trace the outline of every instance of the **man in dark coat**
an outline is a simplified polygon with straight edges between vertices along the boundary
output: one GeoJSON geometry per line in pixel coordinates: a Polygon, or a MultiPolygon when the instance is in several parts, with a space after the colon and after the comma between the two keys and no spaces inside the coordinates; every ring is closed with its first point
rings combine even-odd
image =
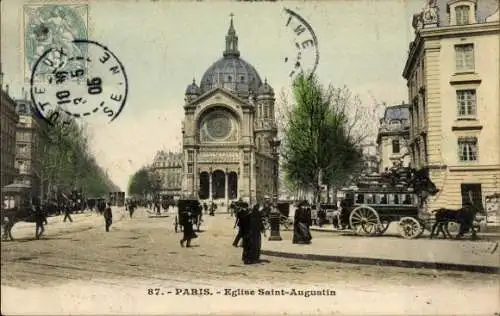
{"type": "Polygon", "coordinates": [[[41,207],[37,202],[33,206],[34,213],[35,217],[36,229],[36,239],[39,239],[42,234],[43,234],[44,230],[44,223],[47,223],[47,219],[45,213],[41,207]]]}
{"type": "Polygon", "coordinates": [[[295,212],[294,221],[294,231],[292,243],[297,244],[310,244],[312,237],[310,233],[310,226],[312,223],[311,215],[311,211],[308,207],[308,203],[306,201],[302,201],[297,205],[298,207],[295,212]]]}
{"type": "Polygon", "coordinates": [[[234,227],[238,226],[238,232],[234,240],[232,245],[235,247],[238,247],[239,240],[243,238],[243,230],[242,226],[244,222],[243,218],[248,211],[248,203],[244,202],[240,200],[239,202],[233,203],[234,210],[236,215],[235,214],[236,219],[234,227]]]}
{"type": "Polygon", "coordinates": [[[183,237],[180,241],[181,248],[182,247],[184,247],[184,242],[186,242],[186,247],[191,247],[191,239],[199,237],[195,234],[193,227],[193,214],[190,209],[189,206],[186,211],[184,211],[180,212],[179,216],[180,224],[183,228],[183,237]]]}
{"type": "Polygon", "coordinates": [[[107,206],[103,213],[103,214],[105,221],[105,226],[106,232],[109,232],[109,229],[112,224],[112,216],[111,203],[107,203],[107,206]]]}
{"type": "Polygon", "coordinates": [[[65,215],[63,219],[63,222],[66,222],[66,219],[69,219],[70,222],[72,222],[72,219],[70,215],[72,211],[71,206],[69,202],[66,202],[64,206],[64,213],[65,215]]]}
{"type": "Polygon", "coordinates": [[[261,234],[265,232],[262,215],[259,209],[259,205],[257,203],[248,213],[242,216],[243,225],[242,223],[243,233],[243,248],[242,259],[245,264],[254,264],[260,262],[261,238],[261,234]]]}
{"type": "Polygon", "coordinates": [[[204,213],[207,214],[208,212],[208,206],[206,202],[204,202],[203,205],[204,213]]]}
{"type": "Polygon", "coordinates": [[[130,218],[132,218],[134,212],[136,207],[136,202],[134,200],[130,200],[128,203],[128,209],[130,218]]]}

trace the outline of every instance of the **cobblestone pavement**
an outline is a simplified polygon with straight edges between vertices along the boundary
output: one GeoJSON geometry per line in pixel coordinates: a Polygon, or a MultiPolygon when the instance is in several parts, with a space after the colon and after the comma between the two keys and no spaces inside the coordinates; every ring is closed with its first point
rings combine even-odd
{"type": "MultiPolygon", "coordinates": [[[[121,210],[114,211],[114,223],[109,233],[104,232],[102,216],[94,214],[77,215],[75,223],[59,224],[56,216],[46,228],[46,236],[39,240],[33,240],[34,225],[22,224],[12,232],[19,241],[1,243],[1,276],[2,292],[5,288],[11,296],[18,297],[14,293],[38,293],[40,301],[44,290],[50,298],[53,293],[47,286],[58,286],[62,293],[68,293],[68,286],[72,285],[71,295],[91,295],[83,290],[82,283],[102,289],[108,286],[117,287],[110,293],[119,293],[127,283],[145,296],[146,288],[158,283],[167,286],[209,286],[229,284],[243,288],[262,283],[268,286],[316,286],[320,287],[335,286],[338,291],[361,291],[379,295],[402,295],[402,291],[413,297],[412,291],[423,291],[420,305],[445,306],[447,301],[433,305],[431,292],[441,297],[456,298],[470,288],[470,294],[490,302],[482,307],[498,306],[497,300],[490,298],[498,295],[498,282],[496,276],[473,273],[394,268],[286,259],[282,258],[262,257],[269,261],[258,265],[244,266],[241,260],[241,248],[232,248],[231,243],[234,236],[233,221],[227,214],[218,214],[214,217],[206,216],[199,237],[193,241],[194,248],[181,248],[178,242],[182,235],[173,231],[173,217],[150,218],[144,209],[139,209],[132,220],[121,210]]],[[[291,231],[282,233],[285,242],[291,242],[291,231]]],[[[92,295],[98,295],[99,290],[93,289],[92,295]]],[[[69,311],[72,306],[61,302],[69,311]]],[[[182,307],[181,301],[176,301],[174,305],[182,307]]],[[[316,232],[314,236],[321,236],[322,232],[316,232]]],[[[307,303],[303,307],[311,308],[307,303]]]]}

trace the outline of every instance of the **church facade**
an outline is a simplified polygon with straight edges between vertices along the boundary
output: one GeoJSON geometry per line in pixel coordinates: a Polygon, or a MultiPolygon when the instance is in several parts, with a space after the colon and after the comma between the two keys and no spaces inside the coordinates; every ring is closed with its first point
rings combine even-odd
{"type": "Polygon", "coordinates": [[[273,192],[274,166],[278,163],[272,154],[270,141],[277,136],[277,126],[275,120],[275,103],[274,92],[267,80],[263,81],[255,68],[240,57],[237,37],[232,17],[225,41],[225,49],[220,59],[216,61],[207,69],[198,85],[195,80],[186,88],[184,110],[185,114],[182,127],[183,172],[182,187],[182,195],[194,197],[204,200],[212,200],[229,201],[241,198],[252,203],[267,195],[271,196],[273,192]]]}

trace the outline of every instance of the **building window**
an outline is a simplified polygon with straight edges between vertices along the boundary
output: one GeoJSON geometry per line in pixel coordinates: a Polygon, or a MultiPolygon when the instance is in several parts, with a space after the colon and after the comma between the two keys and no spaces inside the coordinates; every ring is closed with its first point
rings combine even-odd
{"type": "Polygon", "coordinates": [[[457,101],[458,115],[459,117],[468,116],[474,116],[476,113],[476,91],[471,89],[472,90],[459,90],[455,93],[457,93],[457,101]]]}
{"type": "Polygon", "coordinates": [[[228,76],[228,82],[231,83],[232,81],[232,77],[230,76],[228,76]]]}
{"type": "Polygon", "coordinates": [[[392,140],[392,152],[395,154],[400,153],[400,144],[398,139],[394,139],[396,140],[392,140]]]}
{"type": "Polygon", "coordinates": [[[462,162],[477,161],[477,138],[475,137],[462,137],[458,139],[459,156],[459,160],[462,162]]]}
{"type": "Polygon", "coordinates": [[[193,173],[193,166],[194,165],[190,164],[189,163],[187,173],[189,173],[189,174],[193,173]]]}
{"type": "Polygon", "coordinates": [[[456,71],[458,72],[473,71],[474,69],[474,45],[472,44],[467,44],[463,45],[457,45],[455,46],[456,58],[456,71]]]}
{"type": "Polygon", "coordinates": [[[459,6],[455,8],[456,18],[456,25],[464,25],[469,24],[469,13],[470,7],[468,6],[462,5],[464,6],[459,6]]]}
{"type": "Polygon", "coordinates": [[[18,144],[18,153],[23,154],[27,152],[27,145],[25,144],[18,144]]]}
{"type": "Polygon", "coordinates": [[[484,209],[482,203],[482,195],[481,184],[479,183],[461,183],[461,187],[462,205],[463,207],[468,204],[471,203],[475,206],[481,209],[484,209]]]}

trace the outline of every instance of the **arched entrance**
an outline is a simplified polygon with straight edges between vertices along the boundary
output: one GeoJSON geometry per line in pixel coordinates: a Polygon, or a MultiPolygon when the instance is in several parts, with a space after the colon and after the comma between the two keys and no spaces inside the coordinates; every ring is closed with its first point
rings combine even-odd
{"type": "Polygon", "coordinates": [[[238,177],[236,172],[229,172],[228,177],[228,193],[229,199],[237,199],[238,193],[238,177]]]}
{"type": "Polygon", "coordinates": [[[209,198],[210,190],[210,178],[209,173],[205,171],[206,172],[201,172],[199,176],[200,181],[199,192],[199,198],[202,199],[207,199],[209,198]]]}
{"type": "Polygon", "coordinates": [[[225,198],[225,173],[221,170],[215,170],[212,174],[212,189],[213,199],[218,199],[225,198]]]}

